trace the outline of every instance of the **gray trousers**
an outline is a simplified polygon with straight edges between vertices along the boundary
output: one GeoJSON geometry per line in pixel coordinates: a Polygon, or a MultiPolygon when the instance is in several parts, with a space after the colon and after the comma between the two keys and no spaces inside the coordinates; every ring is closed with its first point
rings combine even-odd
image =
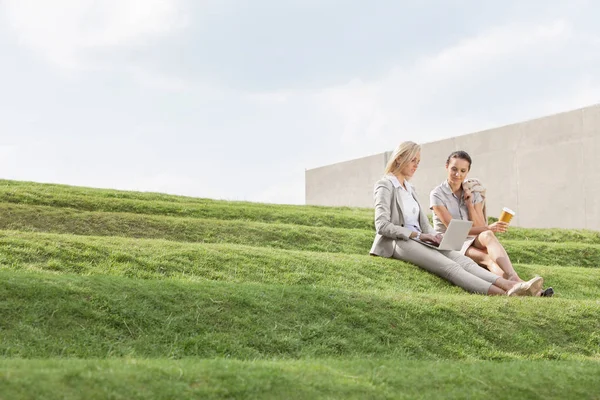
{"type": "Polygon", "coordinates": [[[412,240],[397,240],[393,256],[391,257],[414,264],[472,293],[478,293],[487,294],[489,289],[492,285],[499,277],[478,265],[472,260],[456,251],[439,251],[426,246],[412,240]]]}

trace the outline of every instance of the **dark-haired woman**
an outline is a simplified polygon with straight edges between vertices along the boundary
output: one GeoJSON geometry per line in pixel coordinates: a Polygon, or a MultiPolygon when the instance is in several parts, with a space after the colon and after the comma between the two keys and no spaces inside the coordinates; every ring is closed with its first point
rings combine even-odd
{"type": "MultiPolygon", "coordinates": [[[[480,193],[470,191],[464,184],[471,167],[472,161],[468,153],[461,151],[454,151],[446,160],[447,179],[430,192],[430,206],[433,211],[434,230],[439,233],[444,233],[452,219],[470,220],[474,223],[462,248],[461,253],[492,272],[507,279],[519,282],[522,281],[515,270],[505,249],[496,237],[495,233],[508,231],[508,224],[499,221],[489,225],[485,219],[483,209],[483,199],[480,193]]],[[[551,295],[552,289],[550,288],[542,295],[551,295]]],[[[543,293],[539,292],[531,295],[539,295],[543,293]]]]}

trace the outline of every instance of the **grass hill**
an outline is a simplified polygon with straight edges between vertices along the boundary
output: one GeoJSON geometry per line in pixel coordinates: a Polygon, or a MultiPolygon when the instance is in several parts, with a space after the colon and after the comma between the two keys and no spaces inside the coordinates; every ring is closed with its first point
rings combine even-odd
{"type": "Polygon", "coordinates": [[[373,210],[366,209],[276,205],[221,201],[151,193],[128,192],[0,180],[0,399],[271,398],[520,398],[600,398],[600,233],[591,231],[513,228],[500,238],[524,279],[539,274],[558,292],[553,298],[512,298],[471,295],[409,264],[367,255],[373,236],[373,210]]]}

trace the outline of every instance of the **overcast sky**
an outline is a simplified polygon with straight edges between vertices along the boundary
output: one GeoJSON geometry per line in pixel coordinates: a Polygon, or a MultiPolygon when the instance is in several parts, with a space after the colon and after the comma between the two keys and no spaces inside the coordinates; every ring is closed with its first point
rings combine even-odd
{"type": "Polygon", "coordinates": [[[304,204],[304,170],[391,150],[401,141],[410,140],[424,143],[594,104],[600,102],[600,2],[595,1],[341,0],[0,0],[0,178],[162,192],[214,198],[304,204]]]}

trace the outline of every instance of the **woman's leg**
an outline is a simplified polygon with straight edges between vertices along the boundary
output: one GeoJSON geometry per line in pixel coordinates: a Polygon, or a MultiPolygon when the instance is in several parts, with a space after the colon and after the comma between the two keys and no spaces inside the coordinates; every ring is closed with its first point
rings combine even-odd
{"type": "Polygon", "coordinates": [[[414,241],[406,241],[398,240],[394,250],[393,258],[399,259],[416,265],[470,292],[486,294],[493,294],[500,295],[512,287],[509,283],[505,288],[494,285],[495,282],[502,279],[478,266],[471,260],[457,252],[454,252],[465,259],[460,261],[465,262],[465,260],[475,268],[487,274],[476,275],[467,270],[459,263],[448,257],[446,253],[451,253],[439,251],[429,248],[414,241]]]}
{"type": "Polygon", "coordinates": [[[517,282],[500,277],[493,273],[487,270],[482,268],[473,261],[473,260],[457,251],[445,251],[445,256],[454,261],[462,267],[463,269],[471,274],[487,281],[492,281],[494,286],[504,291],[507,291],[517,284],[517,282]]]}
{"type": "MultiPolygon", "coordinates": [[[[460,265],[467,271],[485,280],[490,280],[492,276],[497,278],[492,285],[491,292],[495,286],[504,291],[508,291],[515,287],[515,292],[511,295],[527,295],[540,296],[542,291],[541,286],[543,282],[542,278],[538,277],[526,282],[522,281],[518,282],[499,277],[489,271],[478,266],[474,261],[467,257],[456,251],[448,251],[446,255],[460,265]]],[[[492,293],[496,294],[497,292],[492,293]]]]}
{"type": "Polygon", "coordinates": [[[491,259],[500,269],[506,273],[506,278],[518,282],[522,281],[516,272],[508,256],[506,251],[492,231],[487,230],[477,236],[473,244],[474,247],[481,250],[485,250],[491,259]]]}
{"type": "MultiPolygon", "coordinates": [[[[483,265],[491,272],[506,279],[517,282],[524,282],[521,278],[516,275],[516,279],[510,279],[509,276],[508,271],[502,270],[499,265],[495,262],[485,249],[480,249],[476,247],[474,242],[467,250],[465,254],[467,256],[480,265],[483,265]]],[[[500,247],[503,252],[506,253],[503,247],[494,235],[494,239],[500,247]]],[[[544,290],[540,290],[533,296],[541,296],[544,290]]],[[[510,261],[506,255],[506,258],[509,262],[511,269],[512,267],[510,261]]]]}
{"type": "Polygon", "coordinates": [[[472,245],[466,250],[465,255],[470,258],[479,265],[487,269],[491,272],[501,277],[506,278],[509,276],[504,272],[496,262],[494,262],[486,250],[479,249],[473,245],[472,245]]]}

